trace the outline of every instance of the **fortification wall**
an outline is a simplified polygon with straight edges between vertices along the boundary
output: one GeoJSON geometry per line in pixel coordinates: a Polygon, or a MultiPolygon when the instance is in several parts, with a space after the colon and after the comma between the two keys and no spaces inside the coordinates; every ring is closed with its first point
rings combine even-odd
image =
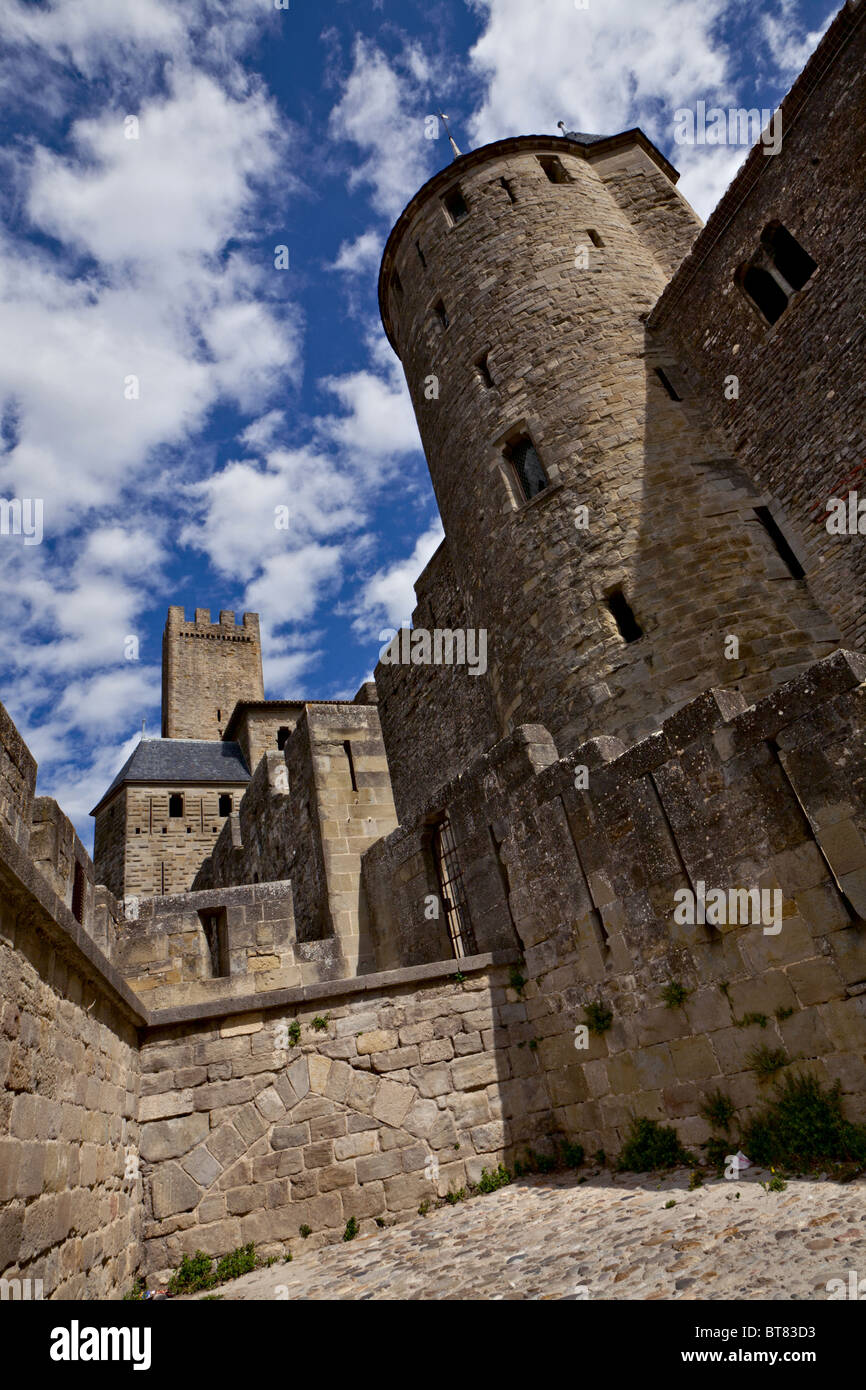
{"type": "MultiPolygon", "coordinates": [[[[388,761],[395,804],[400,821],[410,820],[437,787],[450,780],[497,740],[498,730],[486,669],[474,674],[467,665],[386,663],[379,662],[375,671],[379,715],[388,761]]],[[[444,541],[415,583],[417,605],[412,617],[412,628],[453,632],[466,630],[470,622],[444,541]]]]}
{"type": "MultiPolygon", "coordinates": [[[[852,1119],[866,1117],[866,845],[865,662],[852,654],[838,653],[751,708],[736,693],[708,692],[665,722],[661,731],[627,750],[616,740],[596,739],[560,760],[545,730],[519,730],[444,790],[433,810],[448,810],[472,923],[483,950],[493,911],[507,912],[525,951],[525,1004],[558,1126],[592,1150],[617,1153],[633,1113],[673,1122],[686,1143],[700,1144],[711,1136],[700,1108],[709,1089],[729,1092],[741,1124],[768,1096],[755,1068],[755,1048],[782,1049],[789,1064],[805,1065],[825,1081],[840,1080],[852,1119]],[[765,933],[764,924],[678,925],[675,892],[704,882],[707,891],[758,887],[781,893],[781,929],[765,933]],[[576,1049],[575,1030],[593,1001],[612,1011],[612,1027],[576,1049]],[[672,982],[689,991],[683,1005],[668,1008],[661,993],[672,982]],[[499,845],[495,856],[479,853],[488,826],[499,845]]],[[[423,815],[416,827],[402,828],[368,851],[363,868],[378,935],[380,905],[389,903],[383,930],[396,933],[410,959],[424,959],[424,883],[418,867],[429,854],[423,815]]],[[[438,953],[438,923],[426,922],[428,951],[438,953]]]]}
{"type": "Polygon", "coordinates": [[[758,144],[649,318],[653,339],[682,368],[684,411],[711,420],[752,476],[779,504],[813,593],[836,622],[846,645],[862,647],[866,635],[866,555],[861,535],[829,535],[825,524],[828,499],[854,491],[866,498],[866,441],[863,430],[864,324],[866,210],[860,180],[853,175],[866,161],[866,10],[862,4],[845,4],[804,72],[781,105],[781,152],[769,157],[758,144]],[[772,327],[733,277],[759,248],[762,232],[772,220],[779,220],[817,263],[817,269],[772,327]],[[725,388],[732,375],[738,379],[737,397],[725,388]]]}

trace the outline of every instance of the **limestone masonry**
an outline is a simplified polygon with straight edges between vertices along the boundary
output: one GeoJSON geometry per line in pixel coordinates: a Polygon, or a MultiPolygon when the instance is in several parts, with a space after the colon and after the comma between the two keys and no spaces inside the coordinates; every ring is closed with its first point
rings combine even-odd
{"type": "Polygon", "coordinates": [[[866,671],[862,536],[827,531],[826,508],[863,464],[863,284],[866,31],[863,0],[847,1],[782,107],[782,151],[754,150],[705,228],[676,190],[677,173],[642,132],[505,139],[457,158],[417,192],[391,232],[379,276],[383,326],[406,372],[446,536],[417,583],[410,662],[393,646],[352,701],[265,698],[258,615],[169,608],[163,647],[162,738],[143,738],[96,805],[93,863],[57,803],[36,795],[36,763],[4,709],[0,716],[0,1277],[41,1279],[48,1298],[117,1298],[138,1274],[158,1286],[187,1252],[223,1253],[252,1240],[268,1255],[292,1249],[303,1226],[313,1245],[401,1218],[531,1148],[548,1154],[563,1138],[615,1157],[634,1115],[665,1120],[693,1147],[710,1139],[702,1102],[721,1086],[744,1122],[765,1099],[753,1052],[765,1046],[841,1089],[848,1118],[866,1121],[866,671]],[[677,911],[715,894],[734,906],[722,913],[677,911]],[[478,633],[486,642],[483,668],[460,658],[478,633]],[[444,633],[438,662],[421,644],[444,633]]]}

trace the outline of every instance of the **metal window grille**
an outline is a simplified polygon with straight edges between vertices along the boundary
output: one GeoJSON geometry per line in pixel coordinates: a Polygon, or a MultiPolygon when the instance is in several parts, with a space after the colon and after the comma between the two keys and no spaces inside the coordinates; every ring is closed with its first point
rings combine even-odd
{"type": "Polygon", "coordinates": [[[453,833],[447,815],[439,822],[434,831],[432,845],[441,898],[445,909],[447,927],[454,956],[458,958],[476,954],[477,948],[464,889],[462,874],[457,856],[453,833]]]}
{"type": "Polygon", "coordinates": [[[548,479],[532,441],[528,438],[521,438],[510,447],[510,457],[518,476],[526,500],[530,500],[548,486],[548,479]]]}

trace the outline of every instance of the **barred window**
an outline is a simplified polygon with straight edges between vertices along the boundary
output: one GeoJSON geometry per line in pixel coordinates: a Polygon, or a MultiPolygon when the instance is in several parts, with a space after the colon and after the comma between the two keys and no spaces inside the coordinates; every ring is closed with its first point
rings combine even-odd
{"type": "Polygon", "coordinates": [[[473,931],[452,829],[447,814],[435,826],[432,839],[432,849],[441,898],[444,907],[450,942],[454,956],[458,958],[476,954],[477,948],[473,931]]]}
{"type": "Polygon", "coordinates": [[[505,455],[511,463],[519,481],[525,500],[529,501],[549,486],[549,480],[529,435],[522,435],[507,446],[505,455]]]}

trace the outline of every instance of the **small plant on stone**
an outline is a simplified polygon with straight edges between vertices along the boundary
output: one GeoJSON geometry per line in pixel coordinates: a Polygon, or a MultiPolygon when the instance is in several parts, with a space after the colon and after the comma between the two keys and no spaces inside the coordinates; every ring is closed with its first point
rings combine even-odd
{"type": "Polygon", "coordinates": [[[292,1252],[290,1251],[285,1254],[283,1258],[283,1262],[286,1263],[292,1262],[293,1258],[292,1252]]]}
{"type": "Polygon", "coordinates": [[[458,983],[462,983],[466,979],[465,975],[459,971],[455,973],[454,979],[458,983]]]}
{"type": "Polygon", "coordinates": [[[568,1169],[576,1169],[583,1165],[585,1156],[583,1147],[578,1142],[566,1141],[562,1144],[561,1153],[561,1161],[564,1167],[568,1169]]]}
{"type": "Polygon", "coordinates": [[[313,1018],[311,1026],[315,1031],[327,1031],[330,1015],[326,1014],[325,1016],[317,1016],[313,1018]]]}
{"type": "Polygon", "coordinates": [[[664,1208],[666,1210],[675,1207],[677,1203],[674,1199],[670,1199],[665,1203],[664,1208]]]}
{"type": "Polygon", "coordinates": [[[781,1022],[792,1016],[795,1011],[793,1007],[789,1006],[781,1006],[776,1009],[774,1015],[777,1020],[781,1022]]]}
{"type": "Polygon", "coordinates": [[[695,1190],[703,1186],[703,1176],[700,1170],[696,1169],[691,1172],[689,1182],[689,1191],[695,1190]]]}
{"type": "Polygon", "coordinates": [[[732,1145],[729,1139],[723,1139],[717,1136],[713,1136],[702,1146],[706,1153],[708,1163],[713,1166],[718,1174],[722,1173],[726,1165],[726,1161],[732,1145]]]}
{"type": "Polygon", "coordinates": [[[700,1112],[710,1125],[725,1132],[729,1131],[735,1112],[734,1104],[727,1095],[717,1088],[706,1095],[700,1108],[700,1112]]]}
{"type": "Polygon", "coordinates": [[[122,1301],[143,1301],[146,1289],[145,1280],[140,1276],[136,1278],[131,1289],[123,1295],[122,1301]]]}
{"type": "Polygon", "coordinates": [[[677,981],[670,981],[661,991],[661,997],[667,1008],[673,1009],[683,1006],[691,991],[677,981]]]}
{"type": "Polygon", "coordinates": [[[359,1230],[359,1226],[356,1218],[352,1215],[347,1222],[343,1237],[343,1241],[352,1241],[357,1235],[359,1230]]]}
{"type": "Polygon", "coordinates": [[[617,1165],[620,1171],[648,1172],[692,1163],[692,1157],[683,1147],[675,1130],[646,1117],[634,1117],[617,1165]]]}
{"type": "Polygon", "coordinates": [[[584,1005],[584,1021],[590,1032],[596,1035],[601,1035],[612,1026],[613,1014],[601,1001],[591,1001],[584,1005]]]}
{"type": "Polygon", "coordinates": [[[520,994],[525,986],[526,981],[516,966],[511,966],[509,973],[509,985],[516,993],[520,994]]]}
{"type": "Polygon", "coordinates": [[[594,1155],[594,1160],[597,1165],[602,1166],[606,1165],[606,1152],[602,1149],[598,1149],[594,1155]]]}
{"type": "Polygon", "coordinates": [[[380,1216],[375,1218],[375,1222],[378,1228],[384,1228],[386,1223],[384,1218],[380,1216]]]}
{"type": "Polygon", "coordinates": [[[739,1019],[733,1019],[735,1026],[743,1028],[751,1026],[758,1026],[762,1028],[767,1028],[769,1021],[768,1016],[762,1013],[756,1012],[747,1012],[739,1019]]]}
{"type": "Polygon", "coordinates": [[[290,1046],[294,1047],[300,1042],[301,1036],[301,1027],[300,1023],[297,1019],[293,1019],[289,1024],[287,1029],[290,1046]]]}
{"type": "Polygon", "coordinates": [[[787,1182],[782,1179],[781,1176],[774,1173],[767,1183],[761,1183],[761,1185],[767,1192],[781,1192],[787,1189],[787,1182]]]}
{"type": "Polygon", "coordinates": [[[466,1199],[467,1195],[465,1187],[449,1191],[444,1198],[445,1202],[452,1206],[466,1199]]]}
{"type": "Polygon", "coordinates": [[[422,1217],[427,1215],[430,1209],[430,1199],[425,1199],[419,1204],[418,1213],[422,1217]]]}
{"type": "Polygon", "coordinates": [[[537,1051],[538,1047],[538,1039],[534,1038],[528,1041],[529,1050],[533,1052],[537,1051]]]}
{"type": "Polygon", "coordinates": [[[828,1161],[866,1166],[866,1126],[848,1121],[842,1112],[841,1089],[838,1082],[825,1090],[817,1078],[807,1073],[788,1075],[781,1083],[776,1083],[777,1098],[750,1122],[743,1137],[744,1148],[752,1160],[762,1166],[778,1165],[794,1171],[802,1171],[828,1161]]]}
{"type": "Polygon", "coordinates": [[[213,1258],[199,1249],[191,1256],[184,1256],[179,1267],[172,1275],[167,1286],[169,1296],[192,1293],[212,1287],[216,1281],[213,1271],[213,1258]]]}
{"type": "Polygon", "coordinates": [[[771,1077],[788,1063],[787,1054],[781,1049],[771,1049],[764,1044],[753,1049],[746,1057],[746,1066],[751,1068],[757,1073],[759,1080],[765,1080],[771,1077]]]}
{"type": "Polygon", "coordinates": [[[256,1258],[254,1244],[252,1242],[244,1246],[238,1247],[221,1258],[217,1264],[216,1273],[217,1283],[233,1279],[250,1272],[256,1268],[256,1258]]]}
{"type": "Polygon", "coordinates": [[[312,1229],[309,1225],[305,1223],[299,1227],[299,1233],[301,1237],[305,1239],[312,1233],[312,1229]]]}
{"type": "Polygon", "coordinates": [[[486,1194],[495,1191],[511,1182],[512,1178],[510,1172],[500,1163],[492,1173],[485,1168],[482,1169],[481,1175],[476,1185],[477,1191],[486,1194]]]}

